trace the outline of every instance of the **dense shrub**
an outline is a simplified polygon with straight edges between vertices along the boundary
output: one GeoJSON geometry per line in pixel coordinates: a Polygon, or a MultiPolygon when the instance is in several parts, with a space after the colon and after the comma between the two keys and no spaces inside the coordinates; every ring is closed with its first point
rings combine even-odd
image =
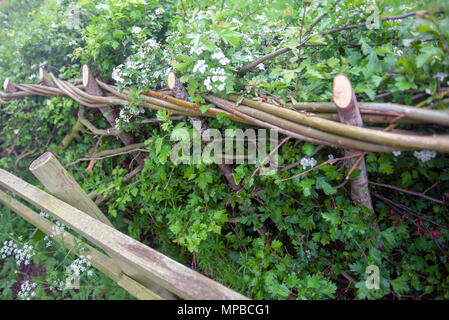
{"type": "MultiPolygon", "coordinates": [[[[345,178],[349,170],[340,162],[328,164],[292,180],[279,181],[311,168],[313,162],[320,163],[343,154],[341,150],[290,140],[279,149],[279,166],[286,166],[304,158],[302,165],[267,176],[255,176],[237,197],[224,182],[217,165],[177,165],[169,161],[171,147],[170,134],[174,128],[194,129],[187,120],[171,121],[168,112],[134,112],[122,113],[122,129],[132,131],[139,141],[145,141],[148,156],[143,170],[134,180],[125,182],[123,178],[129,171],[129,156],[123,155],[98,161],[92,170],[86,172],[87,163],[82,161],[69,169],[86,191],[103,195],[101,206],[119,229],[228,286],[256,299],[439,298],[448,299],[448,207],[427,197],[449,201],[449,158],[447,154],[422,152],[369,153],[365,158],[370,181],[399,187],[428,197],[415,196],[380,186],[371,186],[380,232],[373,230],[369,221],[363,219],[367,209],[352,206],[345,178]],[[369,265],[378,266],[381,274],[380,290],[369,290],[365,284],[369,265]],[[162,124],[139,124],[142,116],[157,118],[162,124]]],[[[338,1],[329,0],[317,1],[146,1],[142,0],[80,1],[34,1],[16,0],[0,8],[0,78],[10,77],[17,82],[33,82],[37,67],[46,60],[46,67],[67,79],[78,78],[81,63],[88,63],[99,77],[122,88],[130,87],[135,95],[146,90],[164,88],[167,71],[174,71],[185,85],[195,102],[204,102],[199,93],[213,92],[224,97],[233,92],[266,99],[275,94],[282,102],[331,100],[332,78],[341,72],[350,77],[359,101],[384,101],[446,109],[449,75],[449,23],[447,3],[403,4],[390,1],[338,1]],[[292,49],[246,72],[240,72],[241,68],[263,55],[285,47],[292,49]],[[382,21],[384,17],[404,14],[416,10],[426,10],[425,15],[382,21]],[[74,8],[79,13],[78,28],[67,25],[67,13],[74,8]],[[325,34],[329,30],[369,20],[374,26],[361,26],[325,34]],[[302,40],[311,35],[308,46],[297,49],[302,40]],[[307,33],[308,27],[323,13],[322,19],[307,33]]],[[[58,145],[76,121],[78,105],[69,98],[55,97],[18,100],[1,107],[0,166],[38,185],[26,169],[32,160],[47,149],[56,152],[64,165],[97,150],[118,148],[121,143],[114,138],[94,136],[84,133],[65,150],[58,145]]],[[[257,165],[243,163],[234,167],[235,183],[247,183],[257,165]]],[[[248,128],[225,118],[208,119],[209,127],[224,129],[248,128]]],[[[109,127],[98,111],[88,111],[89,119],[100,128],[109,127]]],[[[439,126],[401,125],[419,131],[443,133],[439,126]]],[[[9,239],[11,228],[0,231],[0,241],[9,239]]],[[[2,208],[2,220],[14,219],[7,209],[2,208]]],[[[6,278],[11,264],[5,263],[0,274],[6,278]]],[[[34,243],[35,236],[25,239],[34,243]]]]}

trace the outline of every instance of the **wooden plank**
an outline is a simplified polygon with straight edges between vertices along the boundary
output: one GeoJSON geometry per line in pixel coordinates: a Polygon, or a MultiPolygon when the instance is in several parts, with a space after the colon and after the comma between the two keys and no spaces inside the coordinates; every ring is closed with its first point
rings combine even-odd
{"type": "MultiPolygon", "coordinates": [[[[188,299],[208,300],[213,299],[219,300],[226,299],[247,299],[246,297],[204,276],[165,256],[151,248],[126,235],[79,210],[18,178],[4,170],[0,168],[0,186],[10,190],[40,209],[50,214],[95,244],[119,257],[137,270],[139,274],[183,298],[188,299]]],[[[146,285],[142,280],[131,275],[129,276],[146,285]]]]}
{"type": "Polygon", "coordinates": [[[123,274],[119,281],[117,283],[135,297],[140,300],[160,300],[163,298],[158,295],[147,288],[138,282],[124,274],[123,274]]]}
{"type": "Polygon", "coordinates": [[[110,258],[96,249],[69,233],[66,235],[54,235],[54,229],[56,225],[29,208],[4,192],[0,190],[0,203],[2,203],[30,223],[46,234],[51,235],[53,239],[77,255],[92,256],[89,260],[94,267],[116,282],[136,298],[142,300],[153,300],[162,298],[126,275],[122,273],[121,268],[110,258]],[[85,249],[83,252],[78,249],[81,247],[85,249]]]}
{"type": "MultiPolygon", "coordinates": [[[[30,170],[54,196],[63,201],[99,220],[112,227],[114,227],[93,201],[82,189],[59,162],[52,153],[46,152],[30,164],[30,170]]],[[[177,297],[164,288],[154,283],[147,279],[134,268],[111,252],[106,248],[100,246],[118,265],[127,275],[135,279],[142,279],[143,283],[149,290],[153,291],[158,295],[168,299],[177,299],[177,297]]]]}
{"type": "Polygon", "coordinates": [[[108,225],[113,227],[112,223],[107,218],[72,177],[51,152],[46,152],[31,163],[29,169],[44,186],[49,192],[59,199],[73,206],[108,225]]]}

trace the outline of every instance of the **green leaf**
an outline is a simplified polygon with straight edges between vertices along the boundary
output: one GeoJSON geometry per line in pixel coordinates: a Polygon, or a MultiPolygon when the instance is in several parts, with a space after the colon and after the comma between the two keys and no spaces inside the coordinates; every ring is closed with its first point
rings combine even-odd
{"type": "Polygon", "coordinates": [[[338,225],[340,221],[340,219],[337,214],[334,213],[322,212],[321,215],[323,218],[325,220],[329,222],[333,225],[338,225]]]}
{"type": "Polygon", "coordinates": [[[396,85],[396,87],[400,90],[417,89],[417,85],[414,83],[409,81],[407,78],[403,77],[399,77],[395,79],[396,85]]]}
{"type": "Polygon", "coordinates": [[[300,181],[299,185],[303,192],[304,196],[305,196],[307,197],[311,195],[312,186],[315,182],[315,179],[311,178],[307,178],[300,181]]]}
{"type": "Polygon", "coordinates": [[[398,294],[403,294],[408,293],[410,289],[408,285],[407,280],[405,276],[402,276],[390,281],[391,284],[394,292],[398,294]]]}
{"type": "Polygon", "coordinates": [[[320,177],[316,178],[316,187],[323,190],[326,195],[336,194],[337,190],[329,184],[324,177],[320,177]]]}
{"type": "Polygon", "coordinates": [[[203,105],[199,107],[199,108],[202,113],[202,114],[206,113],[209,108],[209,105],[203,105]]]}
{"type": "Polygon", "coordinates": [[[236,47],[238,46],[240,42],[242,37],[240,33],[234,31],[228,30],[226,32],[222,33],[222,38],[226,40],[228,42],[233,46],[236,47]]]}

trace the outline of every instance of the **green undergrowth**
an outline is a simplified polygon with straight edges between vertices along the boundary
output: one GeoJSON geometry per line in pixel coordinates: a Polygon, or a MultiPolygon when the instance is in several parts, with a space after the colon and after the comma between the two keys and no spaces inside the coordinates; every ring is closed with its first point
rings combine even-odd
{"type": "MultiPolygon", "coordinates": [[[[248,185],[237,195],[228,187],[217,164],[174,164],[170,159],[172,130],[184,128],[192,135],[194,130],[188,120],[170,121],[168,112],[142,112],[134,105],[124,105],[117,129],[133,132],[136,141],[143,142],[146,156],[144,169],[128,182],[123,179],[135,165],[128,154],[95,161],[93,168],[87,169],[89,161],[81,161],[67,168],[87,193],[93,193],[102,210],[119,230],[219,282],[254,299],[449,299],[448,238],[448,220],[449,182],[449,158],[447,154],[429,152],[370,153],[365,158],[370,181],[409,190],[413,195],[386,187],[370,185],[379,231],[372,229],[372,221],[364,220],[367,209],[351,205],[349,183],[345,178],[350,171],[341,162],[329,163],[291,180],[281,181],[311,168],[309,164],[343,156],[343,151],[291,139],[279,148],[278,166],[283,167],[303,159],[308,159],[289,170],[278,169],[274,175],[251,175],[260,163],[234,165],[234,182],[248,185]],[[379,289],[370,289],[368,284],[373,274],[368,266],[377,266],[380,275],[379,289]],[[144,118],[157,118],[161,123],[139,123],[144,118]]],[[[429,2],[424,4],[378,1],[372,9],[363,1],[340,1],[338,6],[327,0],[309,2],[304,21],[304,30],[322,13],[328,13],[313,30],[319,32],[367,20],[377,9],[381,17],[401,14],[415,10],[427,10],[427,18],[414,17],[382,23],[376,28],[358,28],[315,37],[311,42],[317,46],[303,48],[300,65],[297,60],[304,1],[227,1],[222,2],[184,1],[185,12],[178,1],[113,0],[109,1],[37,1],[15,0],[0,7],[0,80],[9,77],[16,83],[35,83],[38,67],[42,66],[64,79],[80,79],[79,67],[86,62],[100,79],[120,87],[130,86],[134,94],[165,86],[165,73],[170,70],[177,73],[196,102],[202,102],[199,94],[211,91],[224,97],[231,93],[244,93],[257,99],[274,93],[284,101],[330,101],[333,76],[342,72],[351,79],[359,100],[393,102],[412,105],[420,103],[435,109],[447,109],[444,93],[449,86],[449,54],[444,45],[449,40],[446,2],[429,2]],[[244,74],[238,72],[241,67],[263,55],[285,46],[294,49],[244,74]],[[76,28],[66,21],[73,22],[69,5],[76,5],[76,28]],[[218,68],[223,69],[222,78],[211,80],[218,68]]],[[[79,104],[65,97],[26,97],[0,106],[0,167],[42,188],[27,168],[42,152],[53,151],[64,166],[98,151],[123,147],[117,138],[95,136],[85,130],[64,150],[60,144],[76,122],[79,104]]],[[[17,285],[29,280],[37,284],[34,299],[127,299],[132,297],[98,271],[81,276],[81,290],[47,292],[45,282],[65,281],[64,269],[76,260],[73,254],[53,243],[47,248],[48,238],[4,207],[0,207],[0,243],[11,240],[21,248],[26,244],[33,245],[32,265],[46,272],[18,266],[12,256],[0,259],[0,292],[3,299],[17,298],[17,285]],[[31,274],[38,273],[37,277],[21,276],[22,269],[31,274]]],[[[244,130],[250,127],[219,116],[208,120],[210,128],[244,130]]],[[[97,128],[108,128],[109,124],[98,110],[88,110],[86,116],[97,128]]],[[[402,125],[398,128],[435,133],[447,133],[447,129],[436,126],[402,125]]]]}

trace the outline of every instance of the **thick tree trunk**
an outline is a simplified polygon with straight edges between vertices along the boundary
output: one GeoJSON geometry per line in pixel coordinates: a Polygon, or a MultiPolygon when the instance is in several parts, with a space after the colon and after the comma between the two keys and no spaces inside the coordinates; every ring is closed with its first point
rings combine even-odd
{"type": "MultiPolygon", "coordinates": [[[[334,78],[333,87],[333,100],[337,107],[341,122],[347,124],[360,127],[363,127],[363,122],[357,103],[354,91],[349,80],[346,76],[339,74],[334,78]]],[[[368,186],[368,180],[364,158],[362,158],[359,163],[356,169],[361,171],[357,179],[351,181],[351,198],[355,205],[366,206],[373,214],[374,212],[368,186]]],[[[345,161],[345,165],[349,168],[352,168],[358,160],[358,158],[353,158],[345,161]]],[[[345,157],[359,153],[361,152],[357,150],[351,150],[345,149],[345,157]]]]}
{"type": "MultiPolygon", "coordinates": [[[[167,79],[167,83],[170,90],[171,89],[173,93],[175,98],[188,101],[189,94],[181,82],[176,76],[173,72],[169,72],[167,79]]],[[[236,184],[233,175],[234,170],[231,164],[217,164],[220,170],[223,174],[230,187],[235,191],[241,190],[241,186],[236,184]]],[[[202,137],[203,132],[209,128],[207,122],[202,122],[200,117],[192,116],[188,116],[189,120],[192,124],[197,132],[202,137]],[[201,127],[196,127],[196,123],[202,123],[201,127]]]]}

